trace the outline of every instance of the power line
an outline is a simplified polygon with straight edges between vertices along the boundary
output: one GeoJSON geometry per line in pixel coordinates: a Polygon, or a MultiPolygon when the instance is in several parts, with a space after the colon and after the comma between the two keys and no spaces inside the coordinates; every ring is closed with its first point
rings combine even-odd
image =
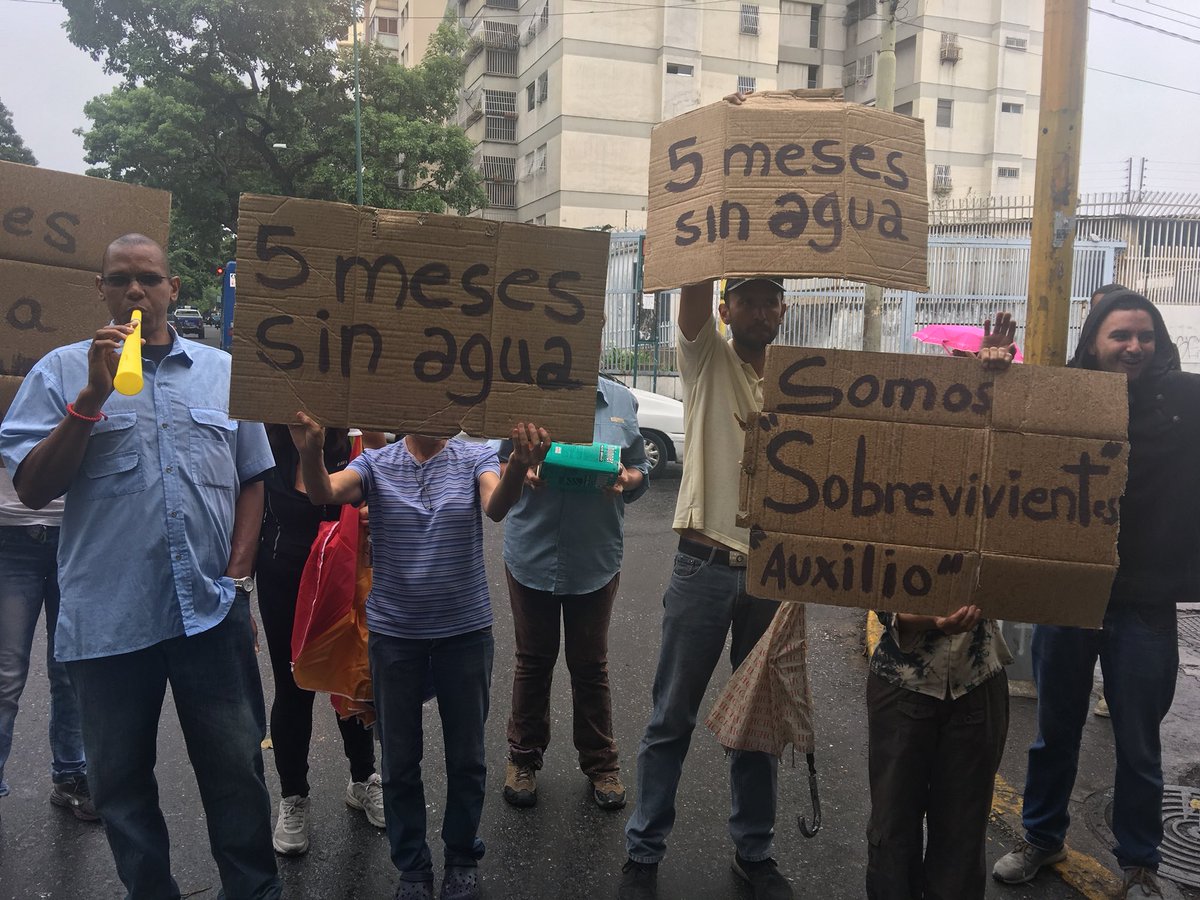
{"type": "MultiPolygon", "coordinates": [[[[1178,24],[1184,24],[1188,27],[1200,27],[1185,23],[1180,20],[1149,9],[1144,6],[1135,6],[1122,0],[1111,0],[1116,5],[1140,12],[1178,24]]],[[[1190,13],[1160,4],[1152,2],[1154,0],[1148,0],[1151,4],[1170,11],[1187,18],[1200,19],[1200,17],[1190,13]]]]}
{"type": "Polygon", "coordinates": [[[1200,39],[1190,37],[1172,32],[1166,29],[1162,28],[1090,6],[1089,10],[1096,14],[1180,40],[1195,44],[1200,45],[1200,39]]]}
{"type": "Polygon", "coordinates": [[[1140,78],[1123,73],[1119,73],[1093,67],[1088,67],[1089,71],[1112,76],[1167,89],[1173,90],[1191,95],[1200,96],[1200,91],[1192,90],[1173,85],[1140,78]]]}

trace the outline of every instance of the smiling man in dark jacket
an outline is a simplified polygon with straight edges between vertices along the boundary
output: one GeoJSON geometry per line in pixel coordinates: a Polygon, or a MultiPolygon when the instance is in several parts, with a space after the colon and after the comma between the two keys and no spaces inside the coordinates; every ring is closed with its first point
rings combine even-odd
{"type": "Polygon", "coordinates": [[[1194,457],[1200,442],[1200,376],[1180,371],[1179,359],[1159,311],[1143,296],[1123,288],[1102,295],[1085,320],[1072,367],[1126,374],[1129,390],[1129,462],[1118,543],[1119,563],[1102,629],[1035,626],[1032,651],[1038,694],[1038,735],[1029,751],[1023,815],[1025,841],[995,864],[993,877],[1012,885],[1033,879],[1042,866],[1063,860],[1069,819],[1068,803],[1077,772],[1082,729],[1087,716],[1095,662],[1100,658],[1115,740],[1117,763],[1112,828],[1117,844],[1113,851],[1125,874],[1124,897],[1162,897],[1156,874],[1160,859],[1162,790],[1160,726],[1173,701],[1178,663],[1176,603],[1195,599],[1195,561],[1200,544],[1200,469],[1194,457]]]}

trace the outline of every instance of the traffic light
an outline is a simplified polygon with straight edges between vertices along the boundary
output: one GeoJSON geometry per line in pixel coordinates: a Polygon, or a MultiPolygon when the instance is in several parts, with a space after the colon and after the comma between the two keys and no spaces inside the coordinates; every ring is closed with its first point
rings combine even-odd
{"type": "Polygon", "coordinates": [[[218,265],[215,269],[215,273],[217,277],[222,277],[225,271],[224,266],[218,265]]]}

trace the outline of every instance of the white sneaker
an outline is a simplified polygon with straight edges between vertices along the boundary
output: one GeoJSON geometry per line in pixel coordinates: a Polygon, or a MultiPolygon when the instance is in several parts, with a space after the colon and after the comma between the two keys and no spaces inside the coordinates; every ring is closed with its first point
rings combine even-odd
{"type": "Polygon", "coordinates": [[[383,803],[383,791],[381,779],[378,774],[373,774],[364,782],[350,782],[347,787],[345,795],[345,803],[352,808],[362,810],[370,824],[381,829],[385,827],[385,817],[383,803]]]}
{"type": "Polygon", "coordinates": [[[309,798],[295,795],[280,799],[279,814],[273,836],[273,846],[276,852],[283,855],[296,856],[306,853],[309,848],[309,798]]]}

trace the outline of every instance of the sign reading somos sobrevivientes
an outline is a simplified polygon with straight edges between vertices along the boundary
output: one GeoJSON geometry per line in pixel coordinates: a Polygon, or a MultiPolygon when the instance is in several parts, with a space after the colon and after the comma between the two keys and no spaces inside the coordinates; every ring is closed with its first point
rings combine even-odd
{"type": "Polygon", "coordinates": [[[724,101],[683,114],[659,125],[652,131],[644,289],[655,291],[724,276],[770,273],[779,275],[840,277],[923,292],[927,287],[926,256],[928,225],[923,123],[911,117],[844,102],[834,91],[755,92],[739,105],[724,101]]]}
{"type": "Polygon", "coordinates": [[[965,359],[775,347],[768,352],[762,415],[748,424],[739,521],[752,530],[747,590],[761,597],[942,616],[968,603],[979,605],[987,617],[1026,622],[1099,627],[1115,571],[1119,503],[1126,477],[1127,386],[1123,375],[1019,365],[998,376],[965,359]]]}
{"type": "Polygon", "coordinates": [[[288,423],[301,408],[323,424],[422,434],[506,436],[515,421],[536,421],[562,442],[589,442],[592,437],[607,265],[607,233],[533,226],[258,195],[242,195],[239,214],[238,285],[233,334],[233,376],[229,413],[241,419],[288,423]]]}

